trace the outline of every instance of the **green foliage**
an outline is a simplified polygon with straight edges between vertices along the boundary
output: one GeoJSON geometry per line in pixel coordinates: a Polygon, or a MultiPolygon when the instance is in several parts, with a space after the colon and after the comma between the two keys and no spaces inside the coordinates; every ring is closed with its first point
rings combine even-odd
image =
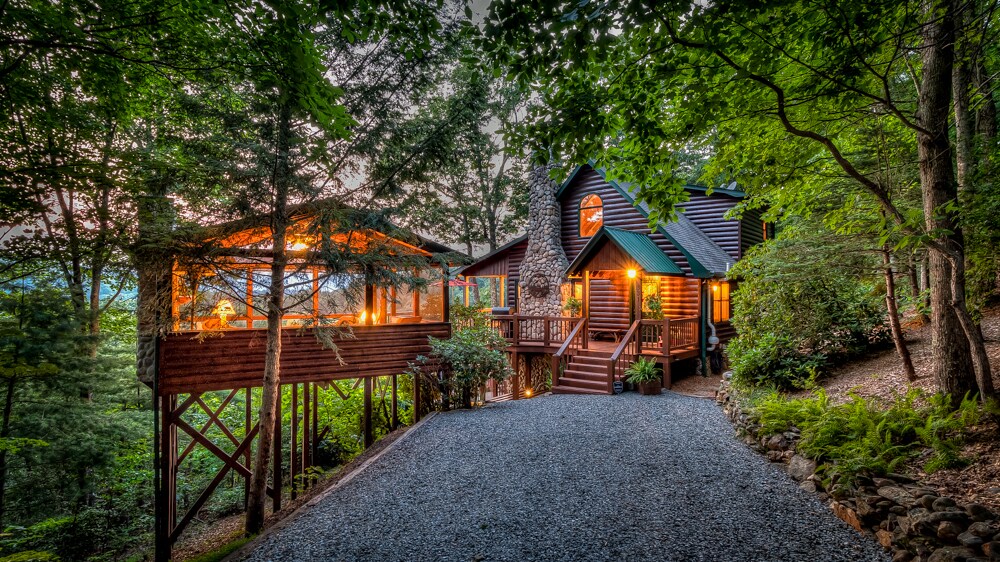
{"type": "Polygon", "coordinates": [[[832,404],[823,390],[819,388],[809,398],[789,399],[774,391],[752,398],[749,410],[752,419],[760,425],[761,434],[781,433],[794,426],[800,429],[802,438],[797,448],[799,454],[828,463],[825,469],[828,475],[838,474],[849,482],[861,472],[880,474],[895,471],[918,457],[927,449],[932,454],[922,467],[926,472],[959,466],[966,462],[959,454],[960,445],[968,428],[977,424],[988,409],[981,406],[975,397],[966,397],[954,408],[949,397],[941,394],[928,396],[915,388],[887,403],[854,395],[844,404],[832,404]]]}
{"type": "Polygon", "coordinates": [[[643,317],[656,320],[662,320],[664,317],[661,298],[659,295],[654,294],[646,297],[643,303],[643,317]]]}
{"type": "Polygon", "coordinates": [[[732,321],[739,335],[727,348],[734,372],[734,382],[746,386],[776,386],[784,389],[806,387],[817,379],[831,363],[860,355],[870,348],[887,344],[891,336],[886,324],[883,297],[877,293],[875,281],[867,281],[877,269],[873,254],[857,244],[853,237],[838,237],[808,222],[790,224],[776,239],[754,248],[733,269],[729,275],[741,280],[732,297],[733,311],[732,321]]]}
{"type": "Polygon", "coordinates": [[[211,552],[192,558],[187,562],[220,562],[247,543],[251,541],[255,537],[245,537],[229,543],[211,552]]]}
{"type": "Polygon", "coordinates": [[[491,378],[501,381],[512,375],[512,369],[503,351],[507,345],[506,340],[489,324],[489,316],[485,313],[469,308],[461,313],[466,320],[460,324],[449,339],[430,338],[431,353],[428,357],[420,356],[410,367],[410,373],[421,374],[427,367],[440,365],[451,372],[449,380],[452,390],[460,391],[466,397],[486,383],[491,378]]]}
{"type": "Polygon", "coordinates": [[[627,382],[634,384],[638,384],[654,382],[660,380],[660,372],[657,364],[654,360],[644,357],[640,357],[627,368],[624,372],[627,382]]]}
{"type": "Polygon", "coordinates": [[[571,296],[566,300],[563,310],[567,312],[572,316],[577,317],[582,313],[583,307],[583,303],[581,299],[571,296]]]}

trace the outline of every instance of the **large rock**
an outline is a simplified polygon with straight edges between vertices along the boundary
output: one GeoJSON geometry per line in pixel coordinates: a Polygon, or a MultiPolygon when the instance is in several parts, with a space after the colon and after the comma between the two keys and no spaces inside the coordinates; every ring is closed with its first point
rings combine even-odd
{"type": "Polygon", "coordinates": [[[884,486],[877,489],[877,494],[900,505],[907,506],[913,504],[916,500],[909,492],[902,488],[897,486],[884,486]]]}
{"type": "Polygon", "coordinates": [[[815,472],[817,466],[816,462],[799,455],[794,455],[789,462],[787,469],[789,475],[797,481],[804,481],[815,472]]]}
{"type": "Polygon", "coordinates": [[[977,557],[977,553],[966,547],[943,547],[934,551],[927,560],[927,562],[964,562],[968,559],[977,557]]]}
{"type": "Polygon", "coordinates": [[[854,510],[842,503],[836,501],[831,504],[831,508],[834,514],[856,530],[862,532],[863,528],[862,523],[854,510]]]}

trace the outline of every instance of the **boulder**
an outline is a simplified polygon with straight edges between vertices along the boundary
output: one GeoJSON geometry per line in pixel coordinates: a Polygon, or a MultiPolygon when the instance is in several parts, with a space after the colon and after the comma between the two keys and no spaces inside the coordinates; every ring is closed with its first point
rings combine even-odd
{"type": "Polygon", "coordinates": [[[968,532],[976,536],[985,538],[990,537],[997,533],[996,527],[984,522],[974,522],[967,528],[968,532]]]}
{"type": "Polygon", "coordinates": [[[803,481],[810,477],[815,471],[817,467],[816,462],[800,455],[793,455],[789,462],[787,469],[789,475],[797,481],[803,481]]]}
{"type": "Polygon", "coordinates": [[[966,547],[943,547],[934,551],[927,560],[927,562],[964,562],[968,559],[977,557],[977,553],[966,547]]]}
{"type": "Polygon", "coordinates": [[[960,533],[957,537],[959,543],[970,548],[974,548],[982,545],[984,541],[983,537],[975,535],[968,531],[960,533]]]}
{"type": "Polygon", "coordinates": [[[766,449],[773,451],[780,451],[786,449],[788,446],[788,442],[782,434],[776,434],[771,437],[766,443],[766,449]]]}
{"type": "Polygon", "coordinates": [[[947,497],[940,497],[932,502],[932,509],[935,511],[944,511],[956,506],[956,502],[952,499],[947,497]]]}
{"type": "Polygon", "coordinates": [[[963,531],[962,527],[953,521],[941,521],[938,525],[936,531],[936,536],[943,541],[948,542],[954,542],[963,531]]]}
{"type": "Polygon", "coordinates": [[[973,520],[979,522],[996,519],[995,515],[989,508],[977,503],[970,503],[965,506],[965,509],[973,520]]]}
{"type": "Polygon", "coordinates": [[[915,499],[909,492],[902,488],[897,486],[884,486],[878,488],[877,493],[884,498],[904,506],[908,506],[914,503],[915,499]]]}
{"type": "Polygon", "coordinates": [[[863,528],[862,524],[855,510],[838,501],[831,502],[831,508],[834,514],[856,530],[862,532],[863,528]]]}
{"type": "Polygon", "coordinates": [[[875,534],[878,541],[883,547],[888,548],[892,547],[893,539],[893,534],[886,530],[878,530],[875,534]]]}
{"type": "Polygon", "coordinates": [[[901,550],[896,551],[893,556],[892,562],[911,562],[913,559],[913,554],[906,550],[901,550]]]}

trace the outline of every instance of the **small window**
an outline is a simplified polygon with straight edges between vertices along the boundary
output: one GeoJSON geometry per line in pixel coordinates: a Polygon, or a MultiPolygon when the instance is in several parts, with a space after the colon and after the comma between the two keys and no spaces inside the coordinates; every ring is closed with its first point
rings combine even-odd
{"type": "Polygon", "coordinates": [[[728,322],[730,319],[730,286],[728,282],[720,282],[712,285],[713,321],[715,323],[728,322]]]}
{"type": "Polygon", "coordinates": [[[603,203],[600,197],[595,194],[588,194],[581,200],[579,214],[580,224],[579,231],[580,237],[592,237],[600,229],[603,224],[603,203]]]}

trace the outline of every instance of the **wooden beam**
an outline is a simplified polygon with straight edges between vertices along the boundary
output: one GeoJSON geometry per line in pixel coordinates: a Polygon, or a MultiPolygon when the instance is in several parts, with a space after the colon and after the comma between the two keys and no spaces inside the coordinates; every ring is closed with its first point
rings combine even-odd
{"type": "Polygon", "coordinates": [[[290,449],[289,453],[290,469],[290,496],[293,501],[297,498],[297,494],[295,484],[295,479],[298,475],[301,467],[298,454],[298,417],[299,413],[298,402],[298,384],[292,384],[291,404],[290,441],[290,449]]]}
{"type": "Polygon", "coordinates": [[[398,399],[397,395],[398,389],[398,375],[394,374],[391,377],[391,429],[393,430],[397,429],[399,425],[398,414],[398,399]]]}
{"type": "Polygon", "coordinates": [[[375,301],[375,289],[374,285],[366,284],[365,289],[364,305],[365,309],[365,318],[364,325],[374,325],[375,301]]]}
{"type": "Polygon", "coordinates": [[[450,294],[448,265],[442,264],[442,321],[445,322],[450,322],[450,294]]]}
{"type": "Polygon", "coordinates": [[[365,450],[373,445],[372,414],[372,377],[364,377],[364,398],[362,423],[363,427],[363,442],[365,450]]]}
{"type": "Polygon", "coordinates": [[[273,458],[273,473],[272,477],[273,483],[274,495],[272,499],[273,512],[277,512],[281,510],[282,490],[282,425],[281,388],[279,384],[278,391],[278,398],[275,407],[275,424],[272,460],[273,458]]]}
{"type": "Polygon", "coordinates": [[[421,379],[422,377],[419,370],[415,370],[413,375],[414,379],[413,384],[413,401],[412,424],[416,424],[420,420],[421,406],[421,379]]]}

